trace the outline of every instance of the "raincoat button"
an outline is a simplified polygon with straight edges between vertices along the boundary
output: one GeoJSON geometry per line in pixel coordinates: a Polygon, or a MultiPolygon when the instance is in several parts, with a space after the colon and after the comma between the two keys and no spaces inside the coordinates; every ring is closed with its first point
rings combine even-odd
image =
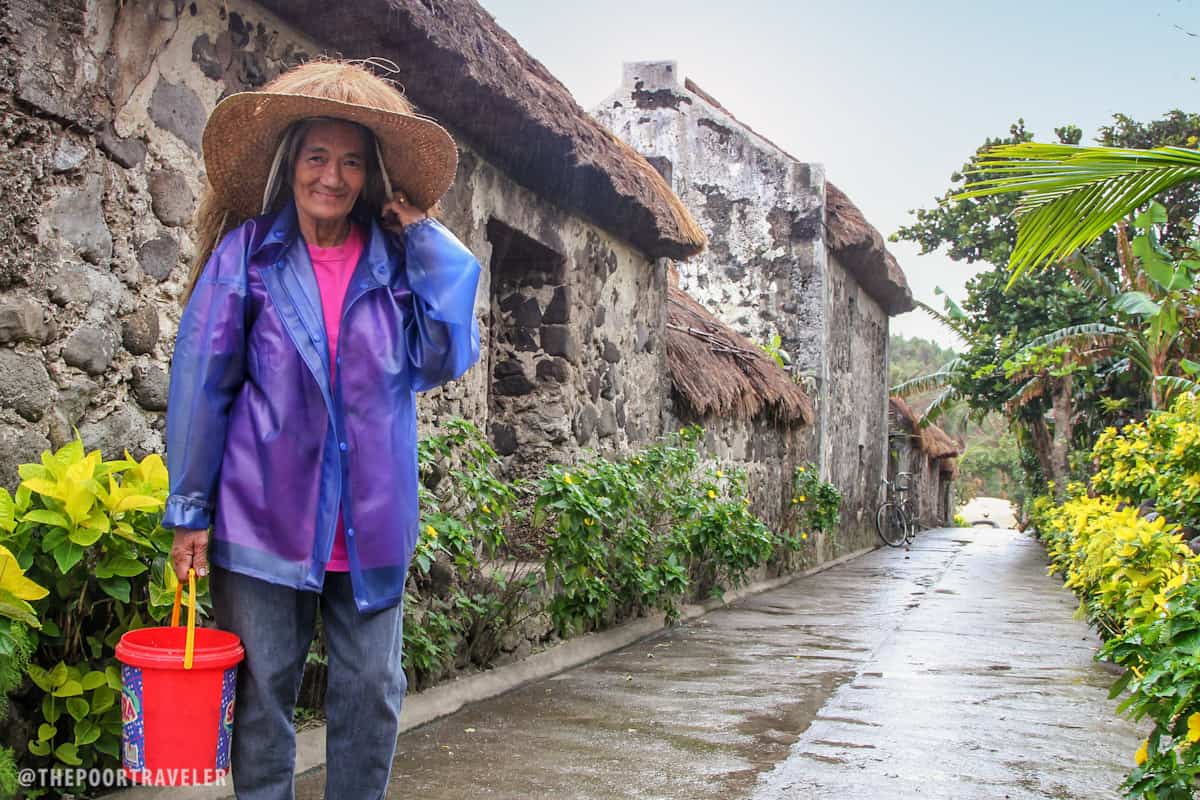
{"type": "Polygon", "coordinates": [[[335,360],[337,365],[341,366],[342,360],[341,356],[337,356],[335,360]]]}
{"type": "Polygon", "coordinates": [[[363,289],[367,289],[369,286],[369,282],[365,281],[361,281],[359,285],[359,288],[363,289]]]}
{"type": "Polygon", "coordinates": [[[346,529],[346,533],[348,537],[353,537],[355,533],[355,531],[353,527],[346,529]]]}
{"type": "Polygon", "coordinates": [[[347,443],[342,441],[339,445],[339,449],[343,452],[347,451],[348,447],[347,443]]]}

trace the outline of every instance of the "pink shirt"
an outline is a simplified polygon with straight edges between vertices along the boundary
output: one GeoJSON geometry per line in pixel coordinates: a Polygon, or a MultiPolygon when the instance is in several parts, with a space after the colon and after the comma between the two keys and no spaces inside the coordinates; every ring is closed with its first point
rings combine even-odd
{"type": "MultiPolygon", "coordinates": [[[[308,250],[318,286],[330,351],[331,383],[336,375],[337,344],[344,298],[351,278],[361,255],[365,242],[363,233],[358,226],[351,224],[350,233],[341,245],[325,248],[308,244],[308,250]]],[[[349,572],[348,554],[346,548],[344,523],[340,512],[330,560],[327,565],[326,571],[349,572]]]]}

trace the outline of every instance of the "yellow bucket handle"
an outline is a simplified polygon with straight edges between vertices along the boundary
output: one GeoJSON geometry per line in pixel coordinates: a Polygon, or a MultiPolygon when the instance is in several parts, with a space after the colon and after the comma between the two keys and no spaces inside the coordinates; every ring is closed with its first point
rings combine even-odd
{"type": "MultiPolygon", "coordinates": [[[[195,634],[196,592],[196,583],[195,570],[189,567],[188,576],[189,602],[186,639],[185,643],[184,668],[190,670],[193,664],[195,634]]],[[[179,626],[183,586],[182,582],[177,582],[171,621],[171,627],[179,626]]]]}

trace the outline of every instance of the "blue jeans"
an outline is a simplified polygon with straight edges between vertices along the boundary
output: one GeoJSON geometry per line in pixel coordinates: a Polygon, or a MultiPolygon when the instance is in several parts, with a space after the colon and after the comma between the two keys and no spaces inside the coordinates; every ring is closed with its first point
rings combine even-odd
{"type": "Polygon", "coordinates": [[[231,761],[233,783],[238,800],[292,800],[294,796],[295,733],[293,715],[319,606],[328,650],[328,682],[325,701],[327,723],[325,796],[331,800],[376,800],[385,796],[398,732],[401,706],[407,683],[401,664],[403,615],[402,605],[365,615],[356,611],[349,573],[327,573],[322,594],[296,590],[215,567],[209,584],[217,624],[241,637],[247,655],[238,670],[231,761]]]}

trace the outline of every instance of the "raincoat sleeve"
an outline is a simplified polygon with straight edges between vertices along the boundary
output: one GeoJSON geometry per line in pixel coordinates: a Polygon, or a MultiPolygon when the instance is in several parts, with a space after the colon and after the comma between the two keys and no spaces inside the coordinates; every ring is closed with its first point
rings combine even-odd
{"type": "Polygon", "coordinates": [[[436,220],[427,219],[408,225],[404,231],[405,267],[413,305],[406,331],[413,391],[424,391],[458,378],[479,359],[480,341],[478,323],[473,309],[481,267],[472,253],[436,220]]]}
{"type": "Polygon", "coordinates": [[[212,524],[215,494],[223,457],[230,407],[245,378],[246,320],[246,230],[244,226],[225,237],[209,260],[195,286],[181,318],[171,366],[166,431],[167,459],[170,491],[161,525],[166,528],[206,529],[212,524]]]}

